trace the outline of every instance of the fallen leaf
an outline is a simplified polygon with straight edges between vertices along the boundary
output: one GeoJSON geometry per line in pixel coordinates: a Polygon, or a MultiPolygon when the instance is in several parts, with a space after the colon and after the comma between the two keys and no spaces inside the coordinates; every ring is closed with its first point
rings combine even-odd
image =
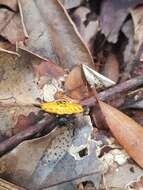
{"type": "Polygon", "coordinates": [[[91,52],[93,52],[94,40],[93,40],[95,37],[99,29],[99,24],[98,20],[90,21],[86,26],[85,23],[87,19],[87,15],[90,13],[90,9],[86,8],[88,7],[81,6],[80,7],[76,9],[72,15],[72,18],[75,23],[76,26],[85,43],[86,43],[89,48],[91,52]]]}
{"type": "Polygon", "coordinates": [[[116,84],[115,83],[115,82],[104,76],[94,70],[86,65],[83,64],[82,66],[85,77],[87,81],[90,85],[92,87],[96,87],[96,89],[103,87],[109,87],[116,84]]]}
{"type": "Polygon", "coordinates": [[[12,134],[14,135],[18,133],[19,132],[24,130],[30,126],[34,125],[35,124],[41,119],[44,117],[41,112],[41,115],[39,112],[37,115],[33,112],[30,113],[26,116],[22,114],[17,116],[19,117],[18,118],[16,123],[12,130],[12,134]]]}
{"type": "Polygon", "coordinates": [[[109,42],[116,43],[118,39],[119,32],[122,25],[128,14],[128,11],[126,7],[120,7],[120,4],[117,2],[113,2],[115,1],[110,0],[106,1],[104,0],[102,3],[101,8],[100,19],[101,31],[106,37],[109,42]],[[119,5],[117,6],[116,7],[116,3],[119,5]]]}
{"type": "Polygon", "coordinates": [[[14,51],[15,47],[11,46],[13,45],[6,41],[4,42],[0,42],[0,46],[1,52],[3,48],[4,49],[11,50],[13,48],[14,51]]]}
{"type": "Polygon", "coordinates": [[[17,190],[25,190],[25,189],[21,187],[14,184],[10,183],[9,182],[5,180],[0,178],[0,186],[1,190],[12,190],[10,189],[17,190]]]}
{"type": "Polygon", "coordinates": [[[90,11],[91,10],[86,7],[82,6],[78,7],[80,8],[75,9],[75,10],[72,15],[72,18],[80,34],[83,38],[84,39],[84,38],[83,35],[84,37],[85,24],[84,23],[86,20],[87,15],[90,11]]]}
{"type": "Polygon", "coordinates": [[[130,114],[133,119],[141,125],[143,126],[143,111],[141,110],[134,110],[130,111],[130,114]]]}
{"type": "Polygon", "coordinates": [[[68,75],[66,79],[65,80],[65,89],[68,95],[69,96],[74,99],[81,100],[85,98],[89,97],[89,91],[86,85],[85,84],[84,77],[82,72],[81,67],[77,66],[75,67],[74,67],[68,75]]]}
{"type": "Polygon", "coordinates": [[[20,115],[25,115],[25,116],[33,112],[36,114],[38,113],[39,109],[31,105],[27,106],[19,105],[16,104],[14,105],[10,103],[9,105],[7,104],[0,104],[0,123],[1,121],[0,135],[8,137],[10,137],[15,133],[23,129],[23,127],[28,127],[27,123],[23,124],[20,122],[21,125],[17,126],[18,119],[20,119],[20,115]]]}
{"type": "Polygon", "coordinates": [[[13,44],[15,44],[19,42],[20,41],[24,41],[25,39],[25,34],[24,34],[22,25],[19,13],[16,14],[15,13],[13,17],[5,27],[1,33],[1,35],[13,44]]]}
{"type": "Polygon", "coordinates": [[[33,66],[35,74],[40,77],[41,76],[48,76],[46,75],[53,77],[55,77],[57,79],[63,76],[64,74],[64,70],[59,66],[55,64],[49,60],[50,61],[43,61],[39,64],[38,65],[34,64],[33,66]]]}
{"type": "Polygon", "coordinates": [[[23,0],[19,0],[19,5],[21,13],[24,23],[26,29],[29,37],[25,42],[25,46],[21,47],[32,52],[33,53],[38,55],[46,59],[49,59],[63,67],[70,68],[77,65],[84,63],[86,64],[93,65],[93,62],[89,51],[79,36],[71,20],[63,7],[59,2],[55,0],[45,1],[46,0],[38,1],[32,1],[34,0],[27,1],[23,0]],[[30,17],[28,16],[30,12],[30,17]],[[31,26],[31,22],[33,23],[31,26]]]}
{"type": "Polygon", "coordinates": [[[30,104],[35,102],[36,98],[40,97],[40,92],[39,92],[37,84],[36,84],[34,75],[33,70],[31,64],[32,59],[31,59],[29,54],[25,53],[19,58],[17,56],[6,53],[1,52],[0,57],[0,67],[2,71],[3,69],[3,73],[1,76],[0,89],[2,89],[0,92],[0,99],[1,103],[5,103],[6,102],[5,100],[7,99],[11,100],[11,103],[15,102],[21,104],[30,104]],[[12,99],[10,98],[13,97],[12,99]]]}
{"type": "Polygon", "coordinates": [[[98,189],[101,178],[100,163],[95,154],[96,144],[92,143],[91,138],[92,127],[89,116],[80,117],[80,116],[75,125],[80,126],[75,131],[74,135],[72,130],[69,126],[55,129],[50,134],[40,138],[23,142],[12,151],[6,155],[0,158],[0,171],[1,175],[11,182],[15,183],[29,189],[38,189],[51,188],[56,186],[60,189],[66,189],[74,186],[78,183],[82,181],[86,180],[90,178],[98,189]],[[86,147],[87,147],[88,151],[88,155],[83,157],[78,160],[74,158],[79,151],[86,147]],[[83,126],[83,128],[80,127],[83,126]]]}
{"type": "Polygon", "coordinates": [[[119,71],[119,63],[115,55],[116,54],[109,54],[109,55],[106,60],[105,65],[101,73],[102,74],[106,77],[110,79],[116,83],[118,82],[120,72],[119,71]]]}
{"type": "Polygon", "coordinates": [[[0,11],[0,34],[3,30],[11,20],[14,16],[15,14],[15,13],[5,8],[1,8],[0,11]]]}
{"type": "Polygon", "coordinates": [[[82,1],[83,0],[60,0],[60,1],[66,9],[69,9],[74,8],[80,5],[82,1]]]}
{"type": "Polygon", "coordinates": [[[72,70],[68,75],[65,82],[65,88],[69,90],[73,90],[79,87],[84,85],[83,77],[81,72],[81,68],[78,66],[72,69],[72,70]]]}
{"type": "Polygon", "coordinates": [[[136,190],[140,189],[141,190],[143,186],[143,175],[139,176],[137,176],[139,177],[134,180],[130,181],[128,185],[125,186],[129,189],[133,189],[134,187],[134,190],[136,190]]]}
{"type": "Polygon", "coordinates": [[[142,173],[142,169],[141,169],[133,164],[127,164],[129,163],[125,164],[117,169],[112,170],[114,171],[109,171],[109,172],[105,174],[105,180],[108,188],[123,188],[128,189],[126,188],[128,184],[129,183],[132,181],[136,180],[138,176],[140,176],[142,173]],[[135,172],[132,172],[132,168],[133,170],[135,172]]]}
{"type": "Polygon", "coordinates": [[[132,119],[126,115],[109,105],[101,101],[99,101],[99,104],[102,112],[105,118],[105,122],[106,121],[109,128],[113,134],[119,142],[124,148],[127,152],[139,165],[139,166],[143,168],[143,160],[142,156],[143,152],[142,153],[143,147],[142,149],[143,144],[142,142],[143,134],[143,130],[142,126],[137,123],[132,119]]]}
{"type": "Polygon", "coordinates": [[[143,36],[142,32],[143,28],[142,26],[143,22],[142,18],[143,14],[143,6],[139,6],[135,8],[130,10],[131,15],[133,20],[134,28],[134,34],[135,48],[136,52],[138,51],[143,41],[142,38],[143,40],[143,36]]]}
{"type": "Polygon", "coordinates": [[[9,0],[0,0],[0,5],[8,6],[9,8],[15,11],[17,11],[18,5],[17,4],[17,0],[11,0],[13,1],[9,0]]]}
{"type": "MultiPolygon", "coordinates": [[[[39,65],[43,60],[40,59],[24,51],[20,51],[20,57],[8,53],[0,52],[0,90],[1,88],[0,95],[0,121],[2,125],[0,129],[0,134],[6,136],[12,136],[13,130],[17,122],[19,115],[27,115],[34,111],[36,115],[39,109],[32,105],[36,103],[38,98],[44,100],[50,100],[48,101],[54,100],[54,95],[59,89],[58,85],[59,85],[58,81],[52,76],[53,70],[54,69],[52,66],[52,71],[50,77],[46,75],[46,79],[43,80],[43,76],[36,76],[33,69],[33,65],[39,65]],[[49,81],[51,81],[50,83],[49,85],[49,81]]],[[[49,70],[50,73],[50,67],[49,70]]]]}
{"type": "Polygon", "coordinates": [[[121,29],[124,34],[128,39],[128,43],[125,48],[125,51],[123,52],[124,56],[124,62],[125,64],[129,64],[133,61],[134,55],[133,50],[134,52],[134,31],[133,22],[130,18],[130,20],[126,21],[122,27],[122,29],[121,29]]]}
{"type": "Polygon", "coordinates": [[[121,30],[123,32],[127,39],[127,43],[125,47],[125,50],[123,51],[124,67],[124,73],[122,73],[121,77],[121,81],[123,81],[127,80],[130,76],[132,69],[132,64],[134,60],[135,51],[134,42],[134,31],[133,22],[130,18],[130,20],[126,21],[122,27],[121,30]]]}

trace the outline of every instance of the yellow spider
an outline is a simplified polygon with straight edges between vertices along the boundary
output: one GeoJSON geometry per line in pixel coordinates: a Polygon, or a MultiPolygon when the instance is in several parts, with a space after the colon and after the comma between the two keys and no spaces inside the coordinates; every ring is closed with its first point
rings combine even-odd
{"type": "Polygon", "coordinates": [[[63,101],[59,100],[61,101],[55,101],[43,103],[41,105],[41,109],[49,113],[52,113],[60,115],[68,115],[80,113],[84,112],[84,110],[82,106],[80,104],[68,101],[63,101]]]}

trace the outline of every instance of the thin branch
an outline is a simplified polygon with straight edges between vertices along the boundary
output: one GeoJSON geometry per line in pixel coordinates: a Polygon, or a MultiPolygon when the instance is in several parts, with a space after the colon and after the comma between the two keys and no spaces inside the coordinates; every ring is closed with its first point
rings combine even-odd
{"type": "Polygon", "coordinates": [[[41,132],[46,128],[48,128],[47,133],[49,133],[52,129],[56,128],[54,127],[56,126],[50,123],[54,123],[53,121],[53,117],[52,119],[46,118],[44,118],[44,119],[37,123],[37,124],[30,127],[29,127],[23,131],[22,131],[11,137],[7,139],[0,143],[0,156],[1,156],[5,153],[9,151],[15,147],[20,143],[25,140],[27,140],[31,138],[33,136],[41,132]]]}
{"type": "MultiPolygon", "coordinates": [[[[135,89],[140,86],[143,85],[143,76],[139,76],[119,84],[115,86],[103,91],[98,94],[99,99],[103,101],[105,101],[109,99],[113,96],[117,94],[119,94],[127,92],[133,89],[135,89]]],[[[94,97],[90,97],[92,98],[88,98],[80,102],[84,106],[93,106],[95,104],[96,100],[96,98],[94,97]]]]}

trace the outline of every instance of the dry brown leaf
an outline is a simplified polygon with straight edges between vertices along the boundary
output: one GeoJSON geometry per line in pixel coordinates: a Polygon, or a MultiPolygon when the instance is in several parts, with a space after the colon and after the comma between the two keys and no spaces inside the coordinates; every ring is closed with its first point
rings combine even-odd
{"type": "Polygon", "coordinates": [[[141,169],[135,165],[133,164],[125,163],[127,164],[125,164],[117,169],[115,168],[114,170],[110,171],[105,174],[105,179],[107,187],[110,189],[117,190],[113,188],[125,188],[124,190],[127,190],[126,186],[127,188],[128,183],[129,183],[137,179],[137,177],[141,175],[142,173],[142,169],[141,169]]]}
{"type": "Polygon", "coordinates": [[[134,180],[130,181],[131,182],[127,185],[127,189],[141,190],[142,190],[143,186],[143,175],[141,174],[142,175],[138,176],[139,177],[134,180]]]}
{"type": "Polygon", "coordinates": [[[119,1],[115,1],[115,2],[111,0],[106,1],[104,0],[101,6],[101,10],[100,19],[101,29],[102,33],[106,36],[108,41],[114,43],[116,43],[118,39],[119,32],[122,25],[128,14],[128,10],[123,5],[121,8],[120,3],[117,2],[119,1]]]}
{"type": "Polygon", "coordinates": [[[0,42],[0,52],[2,49],[9,50],[13,49],[14,51],[15,47],[13,45],[6,41],[4,42],[0,42]]]}
{"type": "Polygon", "coordinates": [[[3,8],[1,9],[0,10],[0,34],[3,30],[11,20],[14,16],[15,14],[15,13],[7,9],[3,8]]]}
{"type": "Polygon", "coordinates": [[[71,98],[81,100],[88,97],[89,95],[88,89],[86,85],[85,84],[83,75],[81,71],[81,67],[77,66],[78,67],[74,67],[67,77],[66,81],[65,82],[65,88],[67,93],[71,98]]]}
{"type": "Polygon", "coordinates": [[[0,4],[3,5],[7,6],[11,9],[15,11],[17,11],[18,5],[17,4],[17,0],[0,0],[0,4]]]}
{"type": "Polygon", "coordinates": [[[91,122],[89,116],[80,116],[75,125],[75,127],[79,127],[83,126],[83,128],[77,128],[73,135],[73,130],[69,127],[69,123],[67,127],[57,128],[48,135],[34,140],[25,141],[12,151],[0,159],[0,171],[1,175],[6,177],[6,179],[12,182],[25,187],[31,190],[41,189],[48,187],[52,189],[56,187],[60,190],[66,190],[71,186],[72,190],[76,183],[77,184],[83,181],[91,179],[98,189],[101,177],[100,168],[100,163],[95,154],[96,144],[91,141],[90,138],[92,130],[91,122]],[[86,147],[87,147],[88,151],[88,155],[80,158],[79,151],[86,147]],[[86,132],[86,136],[84,135],[86,132]]]}
{"type": "Polygon", "coordinates": [[[57,79],[63,76],[64,76],[64,71],[60,66],[55,64],[49,60],[50,61],[43,61],[38,65],[33,65],[35,74],[38,76],[43,76],[48,75],[52,77],[50,78],[55,77],[57,79]]]}
{"type": "Polygon", "coordinates": [[[83,37],[85,28],[85,26],[84,22],[86,21],[86,17],[87,15],[90,11],[91,10],[86,7],[82,6],[80,6],[80,7],[76,9],[73,13],[72,18],[73,19],[76,26],[81,36],[83,37]]]}
{"type": "Polygon", "coordinates": [[[3,190],[27,190],[21,187],[11,183],[7,181],[0,178],[0,189],[3,190]]]}
{"type": "Polygon", "coordinates": [[[90,21],[85,27],[85,22],[87,18],[86,18],[89,13],[90,13],[90,9],[86,8],[88,7],[81,6],[75,10],[72,16],[72,18],[74,21],[76,26],[84,41],[88,46],[91,52],[93,52],[93,48],[94,42],[93,37],[94,39],[99,29],[99,23],[96,19],[95,21],[90,21]]]}
{"type": "MultiPolygon", "coordinates": [[[[34,59],[32,60],[31,55],[25,53],[19,58],[16,56],[1,52],[0,55],[0,68],[2,75],[1,73],[0,87],[1,91],[0,92],[0,102],[5,104],[6,102],[10,103],[11,99],[11,103],[25,104],[25,103],[30,105],[36,98],[40,97],[40,93],[39,92],[38,87],[35,81],[36,80],[33,71],[32,66],[32,62],[34,59]],[[7,101],[6,100],[10,99],[7,101]]],[[[35,63],[36,61],[38,62],[37,58],[35,58],[35,63]]],[[[40,59],[39,62],[41,61],[40,59]]]]}
{"type": "Polygon", "coordinates": [[[15,56],[17,55],[12,55],[8,53],[1,52],[0,55],[0,105],[1,103],[0,110],[0,121],[1,125],[0,132],[1,135],[10,136],[12,135],[12,131],[18,120],[19,115],[27,115],[32,112],[36,114],[39,109],[34,106],[33,107],[33,103],[37,103],[38,98],[47,100],[47,94],[49,101],[54,99],[54,95],[58,88],[54,85],[57,84],[59,80],[54,79],[55,82],[53,86],[52,81],[54,77],[52,74],[56,75],[59,74],[55,68],[55,74],[53,66],[51,72],[49,67],[47,72],[45,69],[45,74],[44,78],[40,74],[44,73],[39,73],[37,77],[34,72],[33,66],[38,66],[43,60],[29,54],[29,53],[21,51],[20,53],[20,57],[15,56]],[[54,92],[50,92],[52,87],[54,88],[54,92]]]}
{"type": "Polygon", "coordinates": [[[105,64],[105,65],[101,74],[102,74],[116,83],[117,83],[118,79],[119,79],[119,73],[120,75],[119,70],[119,63],[115,55],[114,54],[110,54],[107,58],[105,64]]]}
{"type": "Polygon", "coordinates": [[[22,24],[20,19],[20,15],[17,13],[16,15],[15,13],[13,17],[5,27],[1,33],[2,36],[8,40],[13,44],[15,44],[20,41],[24,41],[25,37],[25,33],[24,35],[22,24]]]}
{"type": "Polygon", "coordinates": [[[19,5],[24,24],[27,31],[29,37],[25,44],[24,48],[42,57],[51,59],[55,63],[57,63],[66,68],[71,68],[76,65],[82,64],[82,63],[86,64],[93,65],[93,62],[90,54],[87,48],[82,41],[79,36],[73,24],[66,11],[60,3],[56,0],[49,0],[48,2],[45,0],[40,1],[36,0],[37,1],[29,0],[19,0],[19,5]]]}
{"type": "MultiPolygon", "coordinates": [[[[127,21],[127,23],[126,21],[122,27],[122,29],[121,29],[124,34],[128,39],[128,44],[127,44],[123,53],[124,57],[124,63],[127,64],[128,64],[132,63],[134,56],[134,31],[133,22],[131,19],[127,21]]],[[[127,65],[125,66],[128,67],[127,65]]]]}
{"type": "Polygon", "coordinates": [[[23,142],[15,149],[0,159],[0,172],[3,177],[6,173],[10,173],[9,177],[7,175],[7,180],[20,185],[25,185],[25,187],[30,185],[29,183],[36,166],[42,157],[42,156],[46,151],[51,151],[51,155],[52,157],[48,160],[52,159],[51,161],[54,159],[59,159],[58,157],[61,152],[60,158],[61,158],[70,144],[72,142],[70,142],[68,136],[72,137],[71,136],[69,130],[64,131],[66,130],[63,128],[61,129],[56,131],[51,133],[51,134],[38,139],[23,142]],[[59,143],[60,141],[66,145],[61,147],[61,143],[59,143]],[[53,149],[57,144],[58,144],[57,148],[53,149]],[[57,155],[54,155],[55,152],[57,152],[57,155]],[[10,176],[11,179],[9,179],[10,176]],[[68,135],[67,137],[65,136],[68,135]],[[61,136],[61,141],[60,139],[61,136]],[[51,143],[51,148],[50,146],[51,143]],[[49,146],[49,150],[48,149],[49,146]]]}
{"type": "Polygon", "coordinates": [[[143,168],[143,156],[142,158],[143,152],[143,130],[142,126],[137,123],[132,119],[126,115],[109,105],[101,101],[99,101],[99,104],[102,112],[104,116],[108,126],[113,134],[119,142],[124,148],[127,152],[138,164],[140,166],[143,168]]]}
{"type": "Polygon", "coordinates": [[[135,48],[136,52],[138,51],[140,47],[143,42],[143,32],[142,34],[143,28],[143,18],[142,20],[143,16],[143,6],[139,6],[133,9],[130,10],[134,25],[134,32],[135,48]]]}
{"type": "Polygon", "coordinates": [[[83,85],[84,85],[83,78],[81,71],[81,68],[78,66],[72,69],[72,70],[67,77],[66,81],[65,82],[65,88],[67,88],[69,90],[73,90],[83,85]]]}

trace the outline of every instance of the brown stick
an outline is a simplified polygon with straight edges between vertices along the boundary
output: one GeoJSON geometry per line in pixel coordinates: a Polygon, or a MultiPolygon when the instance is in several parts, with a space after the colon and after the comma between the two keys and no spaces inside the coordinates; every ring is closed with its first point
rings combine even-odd
{"type": "Polygon", "coordinates": [[[39,133],[45,129],[46,128],[48,128],[48,132],[52,130],[55,126],[54,126],[51,124],[53,120],[52,118],[49,122],[49,119],[45,118],[44,119],[39,122],[39,123],[28,128],[23,131],[22,131],[11,137],[0,143],[0,156],[2,156],[2,155],[10,150],[16,146],[23,141],[28,139],[33,136],[39,133]]]}
{"type": "MultiPolygon", "coordinates": [[[[99,99],[103,101],[106,101],[107,100],[114,95],[121,93],[124,93],[128,91],[136,88],[142,85],[143,85],[143,76],[139,76],[139,77],[134,78],[119,84],[115,86],[103,91],[98,94],[99,99]]],[[[96,98],[94,97],[90,97],[92,98],[88,98],[82,101],[81,104],[84,106],[93,106],[95,104],[96,100],[96,98]]]]}

